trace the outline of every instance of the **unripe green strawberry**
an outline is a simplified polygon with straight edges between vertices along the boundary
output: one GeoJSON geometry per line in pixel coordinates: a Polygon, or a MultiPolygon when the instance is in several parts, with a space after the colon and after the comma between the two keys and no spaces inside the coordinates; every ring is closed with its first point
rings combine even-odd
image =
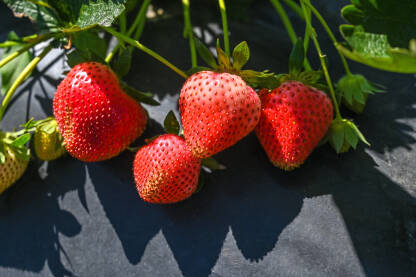
{"type": "Polygon", "coordinates": [[[178,202],[183,200],[191,196],[197,188],[201,165],[201,160],[195,157],[188,148],[184,139],[176,135],[168,134],[158,137],[147,145],[139,149],[135,157],[133,169],[137,189],[140,196],[143,200],[151,203],[166,204],[178,202]]]}
{"type": "Polygon", "coordinates": [[[63,139],[58,130],[56,120],[51,118],[37,126],[34,133],[33,142],[34,149],[37,156],[40,160],[49,161],[54,160],[62,156],[66,152],[63,143],[63,139]]]}
{"type": "Polygon", "coordinates": [[[211,71],[201,71],[190,76],[182,87],[179,103],[182,124],[186,142],[190,147],[192,152],[199,158],[207,158],[233,145],[247,135],[254,129],[258,122],[260,117],[260,109],[261,105],[259,97],[253,89],[245,83],[243,79],[239,76],[227,73],[219,73],[211,71]]]}
{"type": "Polygon", "coordinates": [[[256,128],[256,133],[259,140],[266,152],[271,162],[276,166],[286,170],[291,170],[299,166],[303,163],[327,132],[332,120],[333,114],[333,107],[330,99],[325,93],[296,81],[287,81],[277,88],[261,96],[262,106],[260,122],[256,128]]]}
{"type": "Polygon", "coordinates": [[[88,162],[100,161],[112,158],[122,151],[144,132],[147,120],[147,114],[140,104],[128,95],[120,88],[118,79],[110,68],[102,64],[94,62],[89,62],[75,65],[58,87],[53,103],[54,113],[60,132],[64,139],[66,150],[77,159],[88,162]]]}
{"type": "Polygon", "coordinates": [[[5,158],[4,163],[0,163],[0,194],[4,192],[8,188],[14,184],[18,180],[19,180],[26,170],[28,165],[28,161],[19,158],[14,151],[6,146],[5,145],[3,153],[5,158]]]}

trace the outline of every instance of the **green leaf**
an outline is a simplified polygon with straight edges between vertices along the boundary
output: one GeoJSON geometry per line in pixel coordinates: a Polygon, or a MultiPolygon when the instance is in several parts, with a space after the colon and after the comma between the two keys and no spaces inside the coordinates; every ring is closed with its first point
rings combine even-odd
{"type": "Polygon", "coordinates": [[[20,17],[24,16],[29,18],[37,23],[40,29],[43,30],[55,31],[58,27],[62,25],[60,21],[59,17],[55,10],[44,6],[38,5],[31,1],[25,0],[3,0],[6,5],[13,11],[16,17],[20,17]]]}
{"type": "Polygon", "coordinates": [[[226,168],[226,167],[218,162],[218,161],[211,157],[204,159],[201,162],[202,166],[204,166],[208,168],[213,171],[216,170],[225,170],[226,168]]]}
{"type": "Polygon", "coordinates": [[[31,135],[27,133],[25,134],[24,134],[16,138],[11,144],[12,147],[20,147],[25,145],[30,139],[31,135]]]}
{"type": "Polygon", "coordinates": [[[364,32],[375,34],[385,34],[388,42],[392,47],[408,48],[410,40],[416,38],[416,22],[415,18],[416,10],[416,1],[412,0],[352,0],[352,5],[345,6],[342,10],[342,15],[351,25],[362,26],[364,32]]]}
{"type": "Polygon", "coordinates": [[[200,174],[198,180],[198,184],[196,189],[194,193],[195,194],[200,192],[204,186],[205,184],[205,175],[203,171],[200,171],[200,174]]]}
{"type": "Polygon", "coordinates": [[[216,47],[217,52],[217,56],[219,67],[224,70],[229,70],[233,67],[231,67],[231,63],[229,58],[224,51],[220,48],[219,43],[217,43],[217,49],[216,47]]]}
{"type": "Polygon", "coordinates": [[[250,57],[250,51],[246,41],[244,41],[240,43],[234,48],[232,55],[233,59],[233,68],[238,71],[247,63],[250,57]]]}
{"type": "Polygon", "coordinates": [[[200,40],[195,37],[194,39],[195,43],[196,49],[199,55],[211,68],[216,69],[217,67],[217,63],[215,59],[215,58],[211,52],[200,40]]]}
{"type": "Polygon", "coordinates": [[[107,49],[107,45],[104,39],[100,38],[96,32],[92,31],[88,30],[90,31],[84,31],[74,34],[72,42],[75,47],[82,51],[87,50],[99,57],[103,59],[105,58],[107,49]]]}
{"type": "Polygon", "coordinates": [[[58,10],[60,15],[65,17],[68,22],[67,26],[83,28],[95,25],[110,26],[117,17],[124,11],[127,0],[64,0],[66,1],[58,0],[48,0],[49,3],[58,10]]]}
{"type": "Polygon", "coordinates": [[[329,136],[329,140],[331,144],[334,148],[337,153],[340,153],[344,145],[345,131],[345,126],[342,121],[334,120],[330,127],[329,136]]]}
{"type": "Polygon", "coordinates": [[[293,48],[289,58],[289,74],[291,74],[295,75],[301,72],[302,69],[304,64],[305,57],[305,53],[303,40],[299,38],[293,48]]]}
{"type": "Polygon", "coordinates": [[[130,70],[131,66],[132,56],[132,50],[133,50],[130,46],[126,48],[122,49],[119,53],[117,57],[114,61],[112,68],[117,74],[120,78],[124,77],[130,70]]]}
{"type": "Polygon", "coordinates": [[[105,64],[105,60],[101,57],[97,55],[89,49],[83,49],[79,48],[66,55],[68,56],[67,57],[67,62],[70,67],[73,67],[78,64],[85,62],[89,62],[93,61],[105,64]]]}
{"type": "Polygon", "coordinates": [[[124,83],[121,83],[121,86],[124,92],[134,99],[139,102],[153,106],[159,106],[160,104],[159,102],[154,99],[152,94],[148,92],[142,92],[134,88],[129,86],[124,83]]]}
{"type": "Polygon", "coordinates": [[[274,73],[270,73],[267,71],[259,72],[252,70],[242,70],[239,74],[244,81],[254,88],[264,88],[273,89],[277,87],[281,84],[281,79],[279,75],[275,75],[274,73]]]}
{"type": "Polygon", "coordinates": [[[2,152],[4,151],[0,151],[0,164],[4,164],[6,160],[6,157],[4,153],[2,152]]]}
{"type": "Polygon", "coordinates": [[[416,73],[416,56],[414,51],[412,51],[412,42],[416,37],[416,22],[413,17],[416,13],[416,1],[412,0],[403,0],[399,1],[385,0],[352,0],[353,5],[347,5],[342,11],[343,17],[353,25],[341,25],[339,29],[348,43],[348,47],[339,43],[337,47],[344,55],[353,60],[382,70],[403,73],[416,73]]]}
{"type": "Polygon", "coordinates": [[[164,121],[164,129],[165,129],[167,133],[178,135],[179,134],[180,126],[178,121],[173,111],[170,111],[166,117],[164,121]]]}
{"type": "Polygon", "coordinates": [[[78,64],[89,61],[88,54],[83,52],[79,50],[75,50],[68,54],[67,55],[67,62],[68,64],[71,68],[77,65],[78,64]]]}
{"type": "Polygon", "coordinates": [[[358,128],[353,122],[349,121],[349,126],[351,126],[351,128],[355,131],[358,136],[359,139],[363,142],[369,146],[370,146],[370,144],[366,139],[359,129],[358,128]]]}
{"type": "MultiPolygon", "coordinates": [[[[15,81],[24,69],[30,62],[33,58],[31,51],[26,51],[2,67],[0,68],[1,82],[1,94],[4,95],[15,81]]],[[[11,47],[4,50],[2,57],[6,57],[22,48],[25,45],[24,44],[16,45],[11,47]]],[[[20,39],[12,30],[8,36],[8,40],[15,39],[20,39]]]]}
{"type": "Polygon", "coordinates": [[[345,128],[345,138],[348,143],[354,148],[352,149],[356,149],[358,141],[358,136],[355,131],[350,125],[351,124],[347,124],[345,128]]]}

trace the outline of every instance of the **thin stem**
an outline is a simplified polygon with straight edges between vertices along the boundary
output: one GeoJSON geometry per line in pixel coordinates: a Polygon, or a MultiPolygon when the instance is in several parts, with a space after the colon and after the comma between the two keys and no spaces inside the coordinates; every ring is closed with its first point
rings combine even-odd
{"type": "Polygon", "coordinates": [[[120,32],[124,34],[126,33],[126,27],[127,23],[126,12],[123,12],[120,17],[120,32]]]}
{"type": "Polygon", "coordinates": [[[287,31],[289,36],[292,43],[295,44],[297,40],[297,36],[295,32],[292,24],[281,4],[278,0],[270,0],[270,1],[275,8],[277,12],[281,18],[285,27],[287,31]]]}
{"type": "MultiPolygon", "coordinates": [[[[305,54],[307,54],[309,47],[310,34],[311,30],[308,27],[308,25],[306,25],[305,29],[304,44],[305,54]]],[[[302,10],[304,9],[307,11],[306,14],[304,14],[305,21],[311,23],[311,15],[309,9],[306,8],[303,1],[301,0],[301,6],[302,10]]]]}
{"type": "Polygon", "coordinates": [[[137,48],[153,57],[162,63],[170,68],[178,74],[186,79],[188,76],[181,70],[152,50],[148,48],[139,42],[129,37],[114,30],[114,28],[101,26],[101,28],[114,36],[118,39],[124,41],[129,44],[137,48]]]}
{"type": "MultiPolygon", "coordinates": [[[[308,1],[305,2],[305,3],[319,21],[328,34],[335,46],[339,43],[338,42],[334,34],[328,25],[323,17],[315,7],[311,5],[312,4],[308,1]]],[[[344,56],[337,48],[337,50],[339,54],[345,69],[346,73],[351,76],[351,72],[348,64],[345,57],[344,56]]]]}
{"type": "Polygon", "coordinates": [[[1,121],[5,111],[15,92],[20,85],[26,78],[35,68],[38,63],[47,55],[52,48],[52,45],[48,45],[42,52],[39,56],[35,57],[24,69],[13,83],[9,90],[7,92],[5,97],[2,102],[0,109],[0,123],[1,121]]]}
{"type": "MultiPolygon", "coordinates": [[[[307,9],[306,9],[305,5],[301,5],[305,16],[307,28],[309,29],[311,36],[311,38],[319,55],[324,74],[327,82],[334,105],[336,114],[336,119],[342,119],[334,89],[328,70],[326,65],[325,56],[322,52],[318,41],[316,35],[315,31],[312,26],[309,18],[307,9]]],[[[302,2],[307,0],[301,0],[302,2]]]]}
{"type": "MultiPolygon", "coordinates": [[[[151,1],[152,0],[144,0],[142,5],[133,23],[130,27],[127,32],[127,36],[131,36],[136,29],[137,27],[139,31],[138,27],[140,23],[146,19],[146,12],[151,1]]],[[[114,56],[116,54],[120,47],[120,43],[117,43],[117,44],[114,48],[108,55],[105,60],[108,64],[114,56]]],[[[135,38],[137,41],[136,34],[138,37],[141,33],[141,32],[140,30],[140,33],[136,32],[135,38]]],[[[144,24],[143,24],[141,30],[143,29],[144,24]]]]}
{"type": "Polygon", "coordinates": [[[224,42],[225,52],[227,56],[230,56],[229,36],[228,29],[228,25],[226,12],[226,8],[224,0],[218,0],[220,11],[222,19],[223,30],[224,34],[224,42]]]}
{"type": "Polygon", "coordinates": [[[197,65],[197,59],[196,50],[192,27],[190,16],[190,10],[189,6],[190,6],[189,0],[182,0],[183,7],[184,13],[184,26],[185,24],[184,34],[189,40],[189,44],[191,56],[191,59],[192,67],[196,67],[197,65]]]}
{"type": "Polygon", "coordinates": [[[301,8],[297,3],[292,0],[282,0],[285,4],[291,8],[294,12],[298,14],[299,17],[303,20],[304,20],[304,16],[303,12],[301,8]]]}
{"type": "Polygon", "coordinates": [[[0,63],[0,68],[19,56],[23,53],[27,51],[31,48],[35,46],[37,44],[48,39],[54,35],[53,33],[48,33],[50,34],[47,34],[39,36],[31,42],[15,52],[14,52],[1,60],[0,63]]]}
{"type": "MultiPolygon", "coordinates": [[[[297,36],[295,32],[292,24],[286,12],[279,1],[280,0],[270,0],[270,1],[275,8],[277,13],[279,14],[286,29],[291,41],[294,46],[297,40],[297,36]]],[[[305,60],[305,65],[304,65],[307,70],[311,70],[311,67],[307,58],[305,60]]]]}

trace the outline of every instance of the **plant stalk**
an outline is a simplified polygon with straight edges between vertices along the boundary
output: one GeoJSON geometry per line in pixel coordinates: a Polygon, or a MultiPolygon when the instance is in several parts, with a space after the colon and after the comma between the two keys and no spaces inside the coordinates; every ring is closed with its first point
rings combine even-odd
{"type": "Polygon", "coordinates": [[[228,25],[226,12],[226,8],[224,0],[218,0],[220,11],[222,19],[223,30],[224,34],[224,49],[227,56],[230,57],[229,35],[228,29],[228,25]]]}
{"type": "MultiPolygon", "coordinates": [[[[270,1],[275,8],[277,13],[278,13],[286,29],[290,39],[293,45],[295,45],[297,40],[297,36],[295,32],[292,24],[286,12],[283,7],[279,1],[280,0],[270,0],[270,1]]],[[[312,68],[311,67],[307,58],[305,58],[305,69],[309,70],[312,68]]]]}
{"type": "Polygon", "coordinates": [[[190,16],[190,0],[182,0],[183,7],[184,13],[184,26],[185,24],[184,34],[189,40],[189,44],[191,57],[191,61],[192,67],[196,67],[197,65],[197,59],[195,43],[193,35],[193,31],[190,16]]]}
{"type": "Polygon", "coordinates": [[[174,71],[178,74],[186,79],[188,76],[181,70],[152,50],[148,48],[139,42],[129,37],[114,30],[114,28],[101,26],[102,29],[116,37],[116,38],[125,42],[137,48],[151,56],[159,61],[174,71]]]}
{"type": "MultiPolygon", "coordinates": [[[[315,7],[311,5],[312,4],[308,1],[304,1],[307,6],[312,12],[321,24],[328,34],[335,46],[339,43],[338,42],[334,34],[323,17],[315,7]]],[[[349,66],[345,57],[337,48],[337,50],[341,59],[347,75],[351,75],[352,74],[350,70],[349,66]]]]}
{"type": "MultiPolygon", "coordinates": [[[[136,31],[135,38],[136,41],[141,34],[142,29],[143,31],[144,23],[144,21],[142,25],[139,24],[146,19],[146,13],[151,0],[144,0],[142,5],[133,23],[130,27],[127,32],[127,36],[131,36],[136,29],[137,27],[137,30],[141,30],[140,32],[136,31]]],[[[114,48],[107,56],[105,59],[106,62],[109,63],[117,52],[121,46],[119,41],[114,48]]]]}
{"type": "Polygon", "coordinates": [[[38,36],[34,39],[31,42],[15,52],[14,52],[1,60],[0,63],[0,68],[2,67],[28,50],[33,47],[37,44],[50,38],[56,34],[52,33],[48,33],[50,34],[46,34],[38,36]]]}
{"type": "Polygon", "coordinates": [[[0,123],[2,119],[5,111],[13,96],[15,92],[20,85],[26,78],[35,68],[40,61],[47,55],[52,48],[52,45],[48,45],[42,52],[39,56],[35,57],[23,70],[7,92],[5,97],[2,102],[0,109],[0,123]]]}
{"type": "MultiPolygon", "coordinates": [[[[333,84],[330,77],[327,66],[326,67],[325,55],[322,53],[321,48],[317,39],[315,31],[312,26],[308,12],[304,4],[302,7],[305,16],[307,28],[311,34],[311,38],[314,44],[319,56],[325,77],[329,88],[332,100],[334,104],[336,115],[336,119],[342,119],[334,89],[333,84]]],[[[302,1],[302,3],[307,0],[300,0],[302,1]]]]}

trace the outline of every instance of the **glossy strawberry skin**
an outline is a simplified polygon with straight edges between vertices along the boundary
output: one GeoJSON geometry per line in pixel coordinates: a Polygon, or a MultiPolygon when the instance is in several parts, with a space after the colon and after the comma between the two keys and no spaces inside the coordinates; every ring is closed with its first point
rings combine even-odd
{"type": "Polygon", "coordinates": [[[256,129],[256,134],[260,142],[267,154],[271,162],[276,166],[286,170],[291,170],[301,165],[311,153],[325,135],[331,123],[333,116],[333,107],[330,99],[325,93],[295,81],[287,81],[277,88],[268,93],[264,93],[261,97],[262,105],[260,121],[256,129]]]}
{"type": "Polygon", "coordinates": [[[255,91],[242,80],[239,76],[227,73],[220,73],[209,71],[201,71],[189,77],[182,88],[179,102],[181,117],[185,139],[194,154],[200,158],[207,158],[233,145],[252,131],[259,121],[261,104],[260,100],[255,91]]]}
{"type": "Polygon", "coordinates": [[[139,149],[135,157],[133,168],[135,182],[140,197],[147,202],[161,204],[167,204],[179,202],[191,196],[196,191],[201,165],[201,160],[195,157],[188,148],[183,138],[176,135],[167,134],[159,137],[147,145],[139,149]]]}
{"type": "Polygon", "coordinates": [[[117,77],[107,66],[93,62],[78,64],[72,69],[58,87],[53,104],[55,117],[66,146],[66,150],[74,157],[82,161],[91,162],[109,159],[117,155],[142,134],[145,128],[147,117],[146,113],[139,103],[123,92],[119,85],[117,77]]]}

